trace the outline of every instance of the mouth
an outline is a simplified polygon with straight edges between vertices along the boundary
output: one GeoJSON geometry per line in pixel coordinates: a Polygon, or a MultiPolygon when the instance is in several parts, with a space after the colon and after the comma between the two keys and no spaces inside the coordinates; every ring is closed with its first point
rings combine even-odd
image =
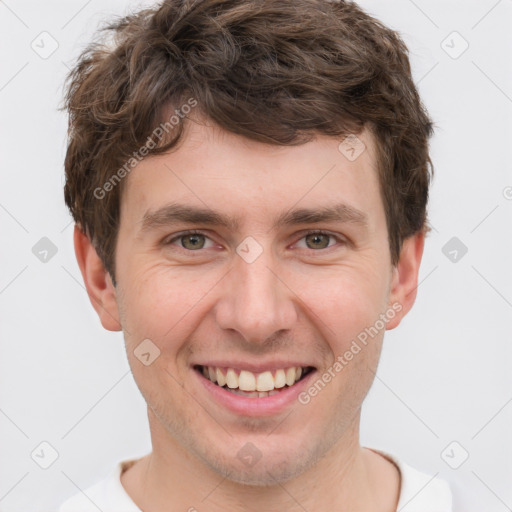
{"type": "Polygon", "coordinates": [[[293,387],[315,369],[313,366],[298,366],[262,371],[264,372],[254,373],[250,371],[234,368],[224,368],[212,366],[194,365],[194,370],[201,374],[201,376],[208,380],[217,386],[233,394],[249,398],[264,398],[280,394],[284,391],[293,387]]]}

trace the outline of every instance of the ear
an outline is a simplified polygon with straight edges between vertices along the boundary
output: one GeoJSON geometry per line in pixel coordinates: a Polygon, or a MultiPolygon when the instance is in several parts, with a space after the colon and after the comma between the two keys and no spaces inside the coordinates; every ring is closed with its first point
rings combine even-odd
{"type": "Polygon", "coordinates": [[[417,292],[418,280],[418,275],[424,247],[425,233],[422,231],[404,240],[397,265],[394,267],[390,294],[389,299],[389,304],[397,313],[394,318],[390,319],[385,327],[388,331],[398,326],[403,318],[411,309],[415,301],[417,292]]]}
{"type": "Polygon", "coordinates": [[[111,331],[118,331],[122,330],[119,318],[115,289],[111,279],[89,238],[75,224],[74,233],[74,247],[77,260],[90,301],[97,313],[104,328],[111,331]]]}

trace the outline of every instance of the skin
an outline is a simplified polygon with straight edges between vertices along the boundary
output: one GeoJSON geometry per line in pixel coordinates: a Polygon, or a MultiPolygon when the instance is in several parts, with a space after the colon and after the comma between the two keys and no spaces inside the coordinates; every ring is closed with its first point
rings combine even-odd
{"type": "Polygon", "coordinates": [[[400,486],[400,474],[392,462],[359,444],[360,409],[376,373],[385,330],[394,329],[414,304],[425,235],[421,232],[405,240],[397,266],[391,264],[384,208],[377,179],[374,138],[367,130],[358,135],[367,148],[353,163],[338,150],[339,138],[320,136],[300,146],[270,146],[228,133],[208,121],[190,123],[179,149],[161,156],[146,157],[125,180],[121,203],[121,219],[116,251],[116,288],[87,237],[75,227],[75,250],[87,291],[104,329],[124,331],[128,359],[137,384],[147,403],[153,451],[121,475],[122,484],[135,503],[146,512],[179,510],[238,511],[326,510],[388,512],[396,510],[400,486]],[[190,364],[217,358],[257,362],[289,358],[309,363],[322,375],[365,328],[370,326],[395,303],[402,309],[307,405],[296,402],[281,413],[263,417],[249,417],[226,410],[210,399],[190,364]],[[241,217],[238,230],[192,224],[169,225],[141,234],[143,214],[173,201],[241,217]],[[335,221],[271,228],[278,215],[296,207],[319,208],[341,201],[367,214],[367,225],[335,221]],[[149,367],[142,364],[133,354],[140,341],[150,338],[161,354],[149,367]],[[249,264],[236,253],[236,247],[249,235],[264,249],[255,261],[249,264]],[[206,234],[204,249],[183,248],[184,238],[170,239],[192,228],[206,234]],[[248,442],[257,447],[262,458],[250,468],[241,462],[236,453],[248,442]],[[304,234],[308,229],[329,231],[328,248],[304,234]]]}

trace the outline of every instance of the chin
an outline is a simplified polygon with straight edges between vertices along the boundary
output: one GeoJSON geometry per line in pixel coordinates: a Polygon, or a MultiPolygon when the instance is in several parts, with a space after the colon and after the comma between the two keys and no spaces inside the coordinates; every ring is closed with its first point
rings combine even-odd
{"type": "Polygon", "coordinates": [[[240,484],[252,486],[272,486],[286,482],[299,476],[310,468],[321,458],[323,451],[320,447],[309,447],[309,451],[303,447],[281,446],[277,452],[275,447],[269,445],[260,451],[256,449],[253,443],[247,441],[234,455],[214,453],[210,452],[201,458],[214,472],[231,481],[240,484]]]}

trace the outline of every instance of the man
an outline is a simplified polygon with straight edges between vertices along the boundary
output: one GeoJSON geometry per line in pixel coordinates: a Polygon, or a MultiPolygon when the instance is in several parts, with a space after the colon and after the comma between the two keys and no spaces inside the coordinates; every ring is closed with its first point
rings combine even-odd
{"type": "Polygon", "coordinates": [[[147,403],[153,451],[139,460],[121,461],[107,479],[71,499],[59,510],[188,511],[448,511],[452,508],[448,485],[410,467],[394,455],[359,446],[360,408],[375,377],[385,330],[394,329],[413,306],[427,225],[426,212],[431,166],[427,144],[433,128],[412,81],[406,47],[397,34],[363,12],[355,3],[320,0],[198,0],[171,0],[110,25],[111,42],[89,47],[71,73],[67,99],[70,121],[65,197],[76,223],[74,238],[77,258],[91,302],[105,329],[124,332],[128,359],[137,384],[147,403]]]}

